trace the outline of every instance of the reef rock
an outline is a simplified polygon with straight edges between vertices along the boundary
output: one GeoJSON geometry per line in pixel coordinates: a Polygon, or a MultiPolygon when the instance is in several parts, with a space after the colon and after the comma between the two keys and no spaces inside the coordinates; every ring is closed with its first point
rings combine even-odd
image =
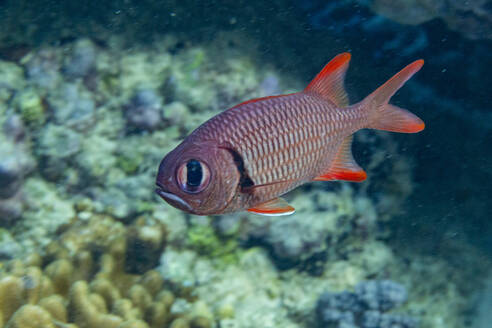
{"type": "Polygon", "coordinates": [[[321,295],[316,308],[317,316],[322,328],[334,327],[341,328],[345,327],[360,328],[414,328],[418,327],[418,321],[411,317],[399,314],[389,314],[385,312],[402,304],[406,301],[407,297],[406,289],[401,285],[392,281],[386,280],[379,281],[367,281],[357,284],[355,288],[355,292],[343,291],[339,293],[333,293],[327,292],[321,295]]]}
{"type": "Polygon", "coordinates": [[[0,224],[7,224],[15,220],[20,217],[22,208],[22,198],[20,194],[25,176],[32,170],[35,165],[27,145],[23,141],[24,129],[22,123],[15,114],[7,118],[3,117],[3,121],[0,112],[0,124],[4,121],[0,128],[0,224]]]}
{"type": "Polygon", "coordinates": [[[135,129],[140,131],[144,130],[153,130],[158,127],[162,120],[161,113],[162,101],[155,91],[148,89],[143,89],[135,92],[135,93],[129,103],[124,107],[127,123],[131,129],[135,129]]]}
{"type": "Polygon", "coordinates": [[[492,12],[491,8],[492,4],[490,0],[478,0],[464,1],[454,0],[450,1],[440,0],[374,0],[372,6],[373,10],[382,15],[403,24],[417,25],[436,18],[440,18],[452,29],[471,39],[492,39],[492,12]]]}

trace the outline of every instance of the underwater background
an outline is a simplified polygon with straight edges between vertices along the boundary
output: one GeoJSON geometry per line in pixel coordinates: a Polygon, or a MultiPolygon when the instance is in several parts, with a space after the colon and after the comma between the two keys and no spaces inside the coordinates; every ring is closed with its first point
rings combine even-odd
{"type": "Polygon", "coordinates": [[[391,0],[152,1],[148,0],[82,1],[1,0],[0,13],[0,327],[158,328],[315,327],[326,328],[492,328],[492,89],[492,0],[391,0]],[[346,50],[353,54],[345,85],[352,103],[362,99],[407,64],[422,57],[427,64],[391,101],[408,109],[426,121],[426,130],[413,136],[366,130],[355,133],[354,157],[369,174],[364,183],[312,182],[286,195],[297,213],[286,217],[265,217],[241,213],[206,218],[188,215],[164,203],[153,191],[159,161],[196,127],[218,112],[251,98],[302,90],[330,58],[346,50]]]}

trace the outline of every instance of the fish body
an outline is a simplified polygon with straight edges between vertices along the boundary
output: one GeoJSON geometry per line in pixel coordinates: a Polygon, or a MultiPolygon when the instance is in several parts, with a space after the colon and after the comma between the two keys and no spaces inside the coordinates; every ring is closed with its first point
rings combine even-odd
{"type": "Polygon", "coordinates": [[[284,215],[293,213],[295,209],[278,197],[307,182],[339,180],[363,181],[367,175],[357,164],[351,154],[352,135],[360,129],[369,128],[411,133],[424,129],[424,123],[417,117],[409,112],[387,103],[391,97],[423,64],[422,59],[410,64],[361,102],[350,106],[343,85],[351,54],[344,53],[337,56],[325,66],[305,90],[296,93],[250,100],[235,106],[215,116],[196,129],[175,149],[164,158],[160,165],[157,180],[157,193],[170,204],[190,213],[202,215],[221,214],[243,210],[266,215],[284,215]]]}

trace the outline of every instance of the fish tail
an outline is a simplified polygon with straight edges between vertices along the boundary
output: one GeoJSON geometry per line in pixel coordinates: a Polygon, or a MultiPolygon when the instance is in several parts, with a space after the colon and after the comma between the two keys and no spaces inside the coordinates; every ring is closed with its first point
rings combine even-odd
{"type": "Polygon", "coordinates": [[[420,118],[408,111],[388,103],[391,97],[423,66],[424,61],[420,59],[410,64],[396,74],[385,83],[363,100],[363,107],[369,111],[369,121],[368,128],[395,132],[408,133],[415,133],[424,129],[425,125],[420,118]]]}

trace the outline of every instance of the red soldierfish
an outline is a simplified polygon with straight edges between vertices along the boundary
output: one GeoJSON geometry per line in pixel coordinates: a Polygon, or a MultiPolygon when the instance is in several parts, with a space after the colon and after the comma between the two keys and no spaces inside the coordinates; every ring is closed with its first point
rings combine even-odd
{"type": "Polygon", "coordinates": [[[405,82],[423,66],[423,60],[417,60],[406,67],[359,103],[350,106],[343,85],[351,54],[342,53],[329,62],[303,92],[253,99],[237,105],[217,115],[200,126],[162,160],[157,177],[157,193],[170,204],[191,214],[206,215],[220,214],[243,210],[265,215],[285,215],[294,213],[294,208],[278,197],[307,182],[340,180],[363,181],[367,175],[355,161],[351,152],[352,135],[358,130],[366,128],[408,133],[415,133],[424,129],[424,122],[412,113],[388,103],[390,99],[405,82]]]}

